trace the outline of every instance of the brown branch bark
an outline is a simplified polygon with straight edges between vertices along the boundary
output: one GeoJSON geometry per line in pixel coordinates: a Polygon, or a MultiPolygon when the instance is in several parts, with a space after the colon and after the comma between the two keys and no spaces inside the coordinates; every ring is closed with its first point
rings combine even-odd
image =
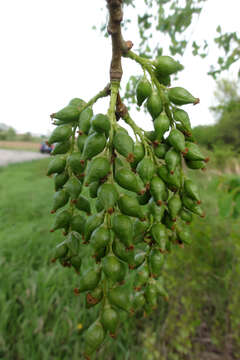
{"type": "Polygon", "coordinates": [[[123,19],[123,0],[106,0],[109,13],[108,32],[112,39],[112,58],[110,70],[110,81],[121,81],[122,75],[123,74],[121,60],[122,55],[129,50],[132,45],[130,41],[125,42],[122,35],[121,28],[121,23],[123,19]]]}

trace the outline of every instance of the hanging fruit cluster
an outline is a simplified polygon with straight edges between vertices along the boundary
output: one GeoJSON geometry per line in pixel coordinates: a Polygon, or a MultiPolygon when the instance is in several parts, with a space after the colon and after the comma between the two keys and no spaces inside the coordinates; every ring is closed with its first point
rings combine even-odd
{"type": "Polygon", "coordinates": [[[112,81],[110,86],[102,91],[87,103],[75,97],[65,108],[51,115],[56,127],[47,143],[55,145],[47,172],[48,176],[54,175],[55,193],[51,212],[56,214],[51,231],[62,229],[66,239],[57,246],[54,257],[62,266],[74,268],[79,275],[75,293],[86,297],[86,308],[98,307],[98,317],[85,333],[85,348],[84,353],[87,359],[103,343],[106,333],[115,338],[122,312],[135,313],[141,311],[149,315],[157,306],[159,295],[167,300],[168,296],[163,284],[162,274],[166,255],[172,251],[172,247],[191,243],[192,239],[186,225],[192,221],[193,214],[204,216],[198,191],[196,184],[184,174],[183,164],[192,169],[204,169],[207,160],[194,141],[191,132],[191,125],[187,112],[177,107],[186,104],[196,104],[200,102],[185,89],[180,87],[167,88],[170,84],[170,75],[182,69],[181,65],[169,56],[161,56],[154,61],[144,59],[129,51],[127,57],[134,59],[142,66],[144,73],[136,88],[136,98],[139,106],[146,102],[147,110],[151,116],[154,130],[149,132],[143,130],[136,125],[125,108],[120,115],[133,130],[135,137],[135,142],[129,135],[126,129],[120,126],[116,119],[116,113],[119,95],[119,82],[112,81]],[[106,114],[93,114],[92,106],[99,98],[110,95],[110,105],[106,114]]]}

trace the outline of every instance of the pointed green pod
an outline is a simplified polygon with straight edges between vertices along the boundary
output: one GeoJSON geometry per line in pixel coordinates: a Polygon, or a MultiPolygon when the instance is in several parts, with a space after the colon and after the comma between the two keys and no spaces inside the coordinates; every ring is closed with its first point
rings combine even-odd
{"type": "Polygon", "coordinates": [[[82,185],[80,181],[74,176],[72,176],[67,182],[64,186],[64,188],[71,198],[72,199],[77,199],[81,191],[82,185]]]}
{"type": "Polygon", "coordinates": [[[134,143],[132,138],[120,128],[119,128],[115,131],[113,139],[113,144],[118,153],[119,153],[126,158],[129,162],[133,162],[134,158],[133,151],[134,153],[134,143]]]}
{"type": "Polygon", "coordinates": [[[164,255],[160,252],[154,249],[153,249],[150,254],[149,258],[149,262],[151,274],[152,277],[157,277],[162,273],[162,269],[164,264],[165,259],[164,255]]]}
{"type": "Polygon", "coordinates": [[[167,188],[165,184],[161,178],[157,176],[154,176],[150,184],[150,192],[155,201],[158,206],[160,206],[162,205],[164,201],[166,201],[168,196],[168,192],[167,188]]]}
{"type": "Polygon", "coordinates": [[[168,229],[173,231],[173,229],[174,231],[176,226],[175,223],[175,218],[174,221],[168,212],[165,212],[164,217],[162,223],[163,221],[163,223],[168,229]]]}
{"type": "Polygon", "coordinates": [[[115,238],[112,245],[112,249],[115,256],[116,256],[123,261],[133,268],[134,266],[134,255],[133,251],[128,251],[125,246],[124,243],[117,238],[115,238]]]}
{"type": "Polygon", "coordinates": [[[91,126],[90,121],[93,115],[93,110],[89,107],[88,107],[82,111],[79,117],[78,125],[80,133],[83,132],[84,134],[88,134],[90,127],[91,126]]]}
{"type": "Polygon", "coordinates": [[[118,199],[118,193],[114,184],[104,183],[99,187],[97,195],[99,200],[103,206],[105,210],[111,214],[113,212],[114,208],[115,205],[118,199]]]}
{"type": "Polygon", "coordinates": [[[206,165],[204,161],[197,160],[191,161],[193,160],[186,160],[186,164],[188,168],[195,170],[200,169],[205,169],[206,167],[206,165]]]}
{"type": "Polygon", "coordinates": [[[107,176],[110,171],[110,162],[108,158],[104,156],[100,156],[96,158],[95,158],[89,163],[86,174],[85,184],[87,185],[91,183],[91,182],[98,181],[103,178],[107,176]]]}
{"type": "Polygon", "coordinates": [[[97,320],[97,321],[92,324],[87,330],[85,333],[84,340],[84,354],[89,360],[89,355],[90,355],[96,351],[104,341],[105,333],[102,325],[100,321],[97,320]]]}
{"type": "Polygon", "coordinates": [[[161,251],[165,251],[166,241],[167,243],[168,237],[168,233],[166,228],[163,224],[159,223],[155,223],[152,227],[151,230],[151,234],[153,238],[158,245],[161,251]]]}
{"type": "Polygon", "coordinates": [[[154,200],[155,199],[151,198],[148,204],[150,214],[153,215],[155,222],[161,222],[162,218],[163,218],[166,207],[164,206],[158,206],[154,200]]]}
{"type": "Polygon", "coordinates": [[[148,98],[147,103],[147,109],[150,114],[151,115],[153,119],[157,118],[160,113],[162,112],[163,108],[162,101],[160,96],[157,90],[153,90],[151,94],[148,98]]]}
{"type": "Polygon", "coordinates": [[[108,295],[110,303],[118,308],[119,308],[128,312],[131,308],[131,295],[128,288],[121,286],[113,288],[110,290],[108,295]]]}
{"type": "Polygon", "coordinates": [[[104,207],[101,201],[97,198],[95,204],[95,208],[97,212],[102,212],[104,209],[104,207]]]}
{"type": "Polygon", "coordinates": [[[86,102],[83,100],[79,98],[73,98],[69,103],[69,105],[76,107],[80,112],[85,104],[86,106],[86,102]]]}
{"type": "Polygon", "coordinates": [[[110,130],[111,126],[110,121],[108,116],[100,113],[91,118],[91,125],[95,132],[101,133],[105,133],[105,136],[108,137],[109,135],[110,130]]]}
{"type": "Polygon", "coordinates": [[[51,174],[58,173],[58,174],[63,172],[65,168],[66,162],[66,161],[65,157],[61,156],[55,156],[50,162],[47,169],[47,176],[50,176],[51,174]]]}
{"type": "Polygon", "coordinates": [[[78,255],[74,256],[73,256],[70,261],[72,265],[75,269],[78,273],[79,272],[81,267],[82,261],[80,256],[78,255]]]}
{"type": "Polygon", "coordinates": [[[179,195],[178,194],[174,194],[170,199],[168,202],[168,207],[170,215],[173,221],[176,221],[176,218],[180,211],[182,206],[182,203],[179,195]]]}
{"type": "Polygon", "coordinates": [[[93,290],[89,291],[86,295],[86,307],[89,308],[90,308],[96,305],[102,300],[103,296],[103,290],[101,284],[100,284],[93,290]]]}
{"type": "Polygon", "coordinates": [[[63,172],[59,174],[55,174],[54,177],[54,181],[55,191],[57,191],[61,189],[62,189],[63,185],[68,181],[69,177],[68,173],[67,171],[63,171],[63,172]]]}
{"type": "Polygon", "coordinates": [[[93,183],[92,181],[89,187],[89,194],[91,198],[96,198],[97,196],[97,192],[100,185],[101,184],[97,181],[94,181],[93,183]]]}
{"type": "Polygon", "coordinates": [[[142,265],[145,260],[147,255],[145,251],[141,250],[142,249],[135,248],[134,251],[134,268],[137,268],[142,265]]]}
{"type": "Polygon", "coordinates": [[[143,219],[145,218],[145,214],[143,210],[139,204],[137,198],[131,197],[127,195],[121,194],[118,201],[118,205],[121,212],[125,215],[131,216],[133,217],[137,217],[141,219],[143,219]]]}
{"type": "Polygon", "coordinates": [[[88,199],[85,197],[81,195],[80,195],[75,203],[76,208],[79,210],[86,212],[87,214],[91,214],[91,205],[88,199]]]}
{"type": "Polygon", "coordinates": [[[137,85],[136,91],[137,101],[138,106],[141,106],[144,101],[151,95],[152,89],[151,83],[148,80],[146,76],[143,76],[139,81],[137,85]]]}
{"type": "Polygon", "coordinates": [[[180,213],[179,214],[180,218],[185,221],[189,224],[192,221],[193,217],[192,213],[188,211],[185,209],[181,209],[180,213]]]}
{"type": "Polygon", "coordinates": [[[53,226],[51,230],[52,233],[54,231],[61,228],[65,228],[69,226],[71,218],[71,215],[69,211],[65,210],[59,210],[61,211],[57,212],[53,226]]]}
{"type": "Polygon", "coordinates": [[[67,160],[68,164],[73,172],[75,173],[73,174],[80,174],[84,171],[85,165],[80,161],[82,160],[81,156],[78,152],[74,152],[69,156],[67,160]]]}
{"type": "Polygon", "coordinates": [[[101,278],[101,268],[92,268],[86,272],[81,276],[80,280],[80,284],[78,288],[79,292],[83,292],[88,290],[92,290],[96,288],[101,278]]]}
{"type": "Polygon", "coordinates": [[[171,174],[173,174],[177,166],[180,164],[181,160],[181,156],[174,148],[170,148],[167,152],[165,156],[165,161],[168,169],[171,174]]]}
{"type": "Polygon", "coordinates": [[[90,238],[90,242],[92,245],[95,252],[96,253],[98,253],[99,250],[104,248],[109,244],[110,240],[110,232],[106,226],[105,225],[101,225],[95,229],[92,233],[90,238]]]}
{"type": "Polygon", "coordinates": [[[140,291],[142,287],[146,284],[149,279],[149,268],[147,263],[146,262],[137,270],[134,282],[134,288],[136,291],[140,291]]]}
{"type": "Polygon", "coordinates": [[[199,148],[197,144],[190,142],[186,142],[186,145],[188,149],[188,151],[185,155],[185,157],[187,160],[196,161],[206,161],[206,163],[208,159],[203,155],[199,148]]]}
{"type": "Polygon", "coordinates": [[[95,133],[95,131],[92,135],[88,136],[88,137],[84,145],[83,152],[82,157],[83,155],[83,160],[87,160],[92,158],[103,151],[106,145],[106,138],[104,134],[100,133],[95,133]]]}
{"type": "Polygon", "coordinates": [[[84,234],[84,231],[86,219],[83,215],[76,215],[71,218],[71,228],[72,230],[77,232],[81,234],[84,234]]]}
{"type": "Polygon", "coordinates": [[[112,229],[119,240],[124,244],[126,248],[132,248],[133,246],[133,225],[132,221],[128,216],[120,214],[117,214],[113,216],[112,223],[112,229]]]}
{"type": "Polygon", "coordinates": [[[173,87],[168,90],[168,96],[170,101],[176,105],[183,105],[192,103],[195,104],[199,103],[199,99],[194,97],[185,89],[181,87],[173,87]]]}
{"type": "Polygon", "coordinates": [[[116,181],[119,185],[125,189],[141,194],[145,193],[145,190],[144,185],[140,178],[137,180],[136,174],[135,174],[130,170],[126,168],[121,168],[117,171],[115,171],[114,177],[116,181]]]}
{"type": "Polygon", "coordinates": [[[156,135],[156,141],[160,142],[158,143],[162,142],[162,140],[164,133],[168,131],[170,126],[170,121],[168,117],[165,113],[161,113],[155,118],[154,123],[154,127],[156,135]]]}
{"type": "Polygon", "coordinates": [[[67,153],[70,149],[71,145],[71,142],[68,140],[64,141],[66,142],[57,143],[51,153],[51,155],[63,154],[67,153]]]}
{"type": "Polygon", "coordinates": [[[181,109],[177,108],[176,108],[174,109],[173,110],[173,117],[175,121],[180,123],[185,131],[186,132],[189,134],[191,134],[192,130],[191,127],[191,123],[187,112],[181,109]]]}
{"type": "Polygon", "coordinates": [[[144,296],[143,292],[137,292],[134,294],[133,303],[133,307],[134,311],[136,311],[140,309],[142,309],[142,308],[144,305],[146,301],[144,296]]]}
{"type": "Polygon", "coordinates": [[[105,305],[105,306],[101,315],[101,322],[105,331],[109,331],[111,337],[116,337],[115,333],[119,322],[119,317],[117,311],[116,311],[108,305],[105,305]]]}
{"type": "Polygon", "coordinates": [[[145,292],[144,292],[146,300],[146,301],[148,304],[152,309],[156,309],[157,307],[157,290],[155,284],[156,283],[150,282],[146,288],[145,292]]]}
{"type": "Polygon", "coordinates": [[[156,65],[156,72],[164,76],[173,74],[183,69],[183,67],[180,63],[169,56],[158,56],[154,62],[155,67],[156,65]]]}
{"type": "Polygon", "coordinates": [[[187,153],[188,149],[186,146],[185,142],[185,138],[181,131],[177,130],[178,129],[173,128],[170,133],[167,139],[168,141],[173,147],[176,151],[182,152],[183,154],[187,153]]]}
{"type": "Polygon", "coordinates": [[[154,76],[155,75],[159,83],[164,85],[165,86],[169,87],[171,84],[171,80],[170,75],[164,75],[160,73],[159,74],[155,68],[154,72],[154,76]]]}
{"type": "Polygon", "coordinates": [[[62,125],[57,127],[56,127],[54,131],[52,133],[49,139],[48,138],[48,143],[51,144],[58,142],[63,142],[69,139],[69,138],[72,134],[72,126],[68,125],[62,125]]]}
{"type": "Polygon", "coordinates": [[[53,202],[53,206],[51,212],[51,213],[55,213],[56,211],[57,210],[66,205],[69,199],[69,195],[66,191],[62,190],[60,190],[54,194],[53,202]]]}
{"type": "Polygon", "coordinates": [[[104,217],[104,213],[103,211],[92,215],[87,218],[85,225],[84,233],[85,241],[89,241],[90,238],[93,231],[103,223],[104,217]]]}
{"type": "Polygon", "coordinates": [[[56,246],[56,248],[54,252],[53,261],[54,263],[54,260],[58,259],[62,259],[63,258],[67,255],[68,249],[67,245],[64,243],[65,244],[60,244],[56,246]]]}
{"type": "Polygon", "coordinates": [[[128,168],[126,169],[132,170],[131,167],[130,163],[123,157],[124,156],[119,155],[114,159],[114,172],[116,172],[123,168],[128,168]]]}
{"type": "Polygon", "coordinates": [[[150,224],[149,223],[147,220],[143,221],[138,220],[140,219],[135,219],[134,223],[133,224],[133,235],[134,241],[139,238],[142,239],[147,231],[148,228],[150,224]]]}
{"type": "Polygon", "coordinates": [[[172,175],[169,171],[166,165],[162,165],[158,168],[157,172],[160,178],[166,183],[170,190],[175,192],[176,190],[180,188],[181,184],[180,177],[180,170],[179,166],[176,167],[174,172],[172,175]]]}
{"type": "Polygon", "coordinates": [[[79,135],[77,139],[77,146],[80,153],[83,151],[84,145],[87,139],[88,135],[84,133],[83,133],[79,134],[79,135]]]}
{"type": "Polygon", "coordinates": [[[180,242],[186,244],[190,245],[192,242],[192,236],[189,231],[188,229],[184,228],[179,228],[178,226],[177,231],[177,237],[179,241],[180,239],[180,242]]]}
{"type": "Polygon", "coordinates": [[[123,280],[124,273],[123,273],[122,269],[123,263],[120,262],[117,257],[113,254],[108,254],[102,261],[102,268],[104,273],[106,277],[114,282],[119,282],[123,280]]]}
{"type": "Polygon", "coordinates": [[[198,187],[192,180],[188,179],[187,178],[184,182],[184,190],[188,196],[197,201],[199,205],[201,202],[200,197],[198,191],[198,187]]]}
{"type": "Polygon", "coordinates": [[[143,144],[141,142],[137,141],[134,144],[134,149],[133,153],[134,157],[134,161],[131,164],[131,166],[135,168],[139,162],[143,159],[145,154],[145,150],[143,144]]]}
{"type": "Polygon", "coordinates": [[[137,199],[140,205],[144,205],[148,203],[148,202],[151,197],[150,191],[148,189],[144,194],[140,195],[137,196],[137,199]]]}
{"type": "Polygon", "coordinates": [[[150,158],[146,157],[144,157],[138,164],[136,170],[143,182],[148,188],[150,183],[150,182],[153,177],[155,171],[155,167],[153,162],[150,158]]]}
{"type": "Polygon", "coordinates": [[[80,112],[77,107],[70,105],[68,105],[56,113],[51,114],[51,118],[57,119],[61,121],[63,123],[69,123],[77,121],[79,116],[80,112]]]}
{"type": "Polygon", "coordinates": [[[197,204],[195,202],[193,199],[185,195],[183,195],[182,198],[182,202],[185,207],[192,212],[200,216],[200,217],[204,217],[204,213],[201,207],[197,204]]]}
{"type": "Polygon", "coordinates": [[[154,146],[154,153],[158,158],[163,159],[164,159],[164,158],[166,154],[169,149],[169,146],[168,145],[164,143],[161,143],[156,146],[154,146]]]}

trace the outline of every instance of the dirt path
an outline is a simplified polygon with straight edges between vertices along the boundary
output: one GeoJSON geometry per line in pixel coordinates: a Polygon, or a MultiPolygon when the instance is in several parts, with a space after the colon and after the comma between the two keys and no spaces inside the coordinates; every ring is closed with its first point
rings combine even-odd
{"type": "Polygon", "coordinates": [[[4,166],[7,165],[11,163],[15,163],[29,161],[48,157],[50,156],[46,154],[42,154],[28,151],[14,150],[6,150],[0,149],[0,166],[4,166]]]}

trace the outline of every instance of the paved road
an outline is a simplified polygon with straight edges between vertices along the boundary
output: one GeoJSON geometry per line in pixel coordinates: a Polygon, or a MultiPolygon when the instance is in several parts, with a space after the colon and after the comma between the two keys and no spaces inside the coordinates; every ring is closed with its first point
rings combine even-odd
{"type": "Polygon", "coordinates": [[[49,155],[45,154],[38,153],[27,151],[10,150],[0,149],[0,166],[4,166],[11,163],[15,163],[29,161],[37,159],[43,159],[41,158],[49,157],[49,155]]]}

